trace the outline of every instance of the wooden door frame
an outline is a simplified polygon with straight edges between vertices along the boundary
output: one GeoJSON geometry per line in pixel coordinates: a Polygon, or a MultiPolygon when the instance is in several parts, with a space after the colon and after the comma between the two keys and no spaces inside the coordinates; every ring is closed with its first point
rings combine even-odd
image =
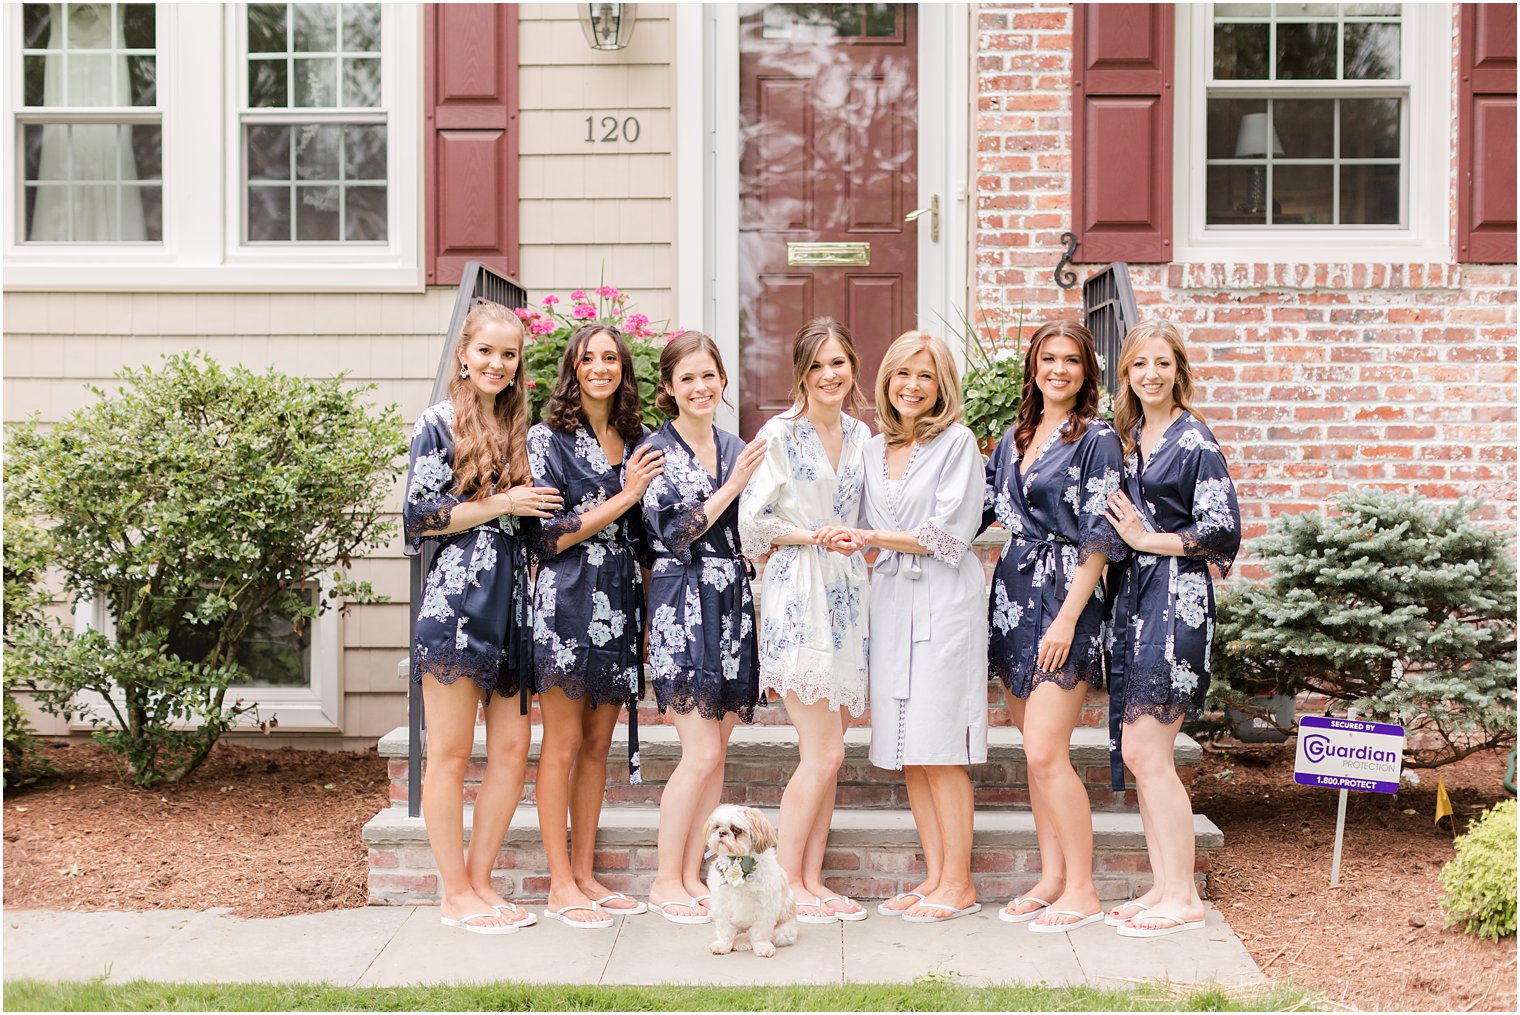
{"type": "MultiPolygon", "coordinates": [[[[719,409],[718,425],[737,432],[743,372],[739,367],[738,255],[739,103],[739,21],[737,5],[681,4],[675,14],[676,53],[688,55],[675,61],[675,146],[676,284],[674,324],[704,329],[715,338],[731,376],[726,405],[719,409]]],[[[926,4],[918,6],[918,208],[927,205],[935,194],[940,201],[940,240],[932,241],[928,215],[917,229],[918,297],[916,315],[919,326],[943,335],[946,330],[941,318],[953,322],[968,305],[970,221],[969,151],[973,111],[970,104],[970,5],[926,4]]],[[[952,341],[957,360],[963,362],[963,351],[952,341]]]]}

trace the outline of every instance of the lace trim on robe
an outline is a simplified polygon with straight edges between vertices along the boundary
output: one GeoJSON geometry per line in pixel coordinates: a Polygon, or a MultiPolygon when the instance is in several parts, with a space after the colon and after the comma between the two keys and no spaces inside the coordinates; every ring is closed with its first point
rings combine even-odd
{"type": "Polygon", "coordinates": [[[534,538],[534,552],[541,559],[551,559],[560,553],[559,541],[565,536],[578,531],[582,525],[581,514],[573,512],[539,520],[534,538]]]}
{"type": "Polygon", "coordinates": [[[958,567],[962,557],[968,548],[968,544],[942,530],[931,521],[926,521],[909,532],[935,559],[952,567],[958,567]]]}
{"type": "Polygon", "coordinates": [[[589,697],[593,708],[602,705],[620,705],[632,702],[638,690],[638,669],[634,667],[607,664],[591,669],[584,664],[567,666],[545,665],[542,652],[536,660],[535,690],[540,693],[551,688],[559,688],[571,701],[589,697]]]}
{"type": "Polygon", "coordinates": [[[771,550],[775,538],[792,530],[794,525],[778,520],[761,521],[753,525],[741,524],[741,553],[748,558],[757,559],[771,550]]]}
{"type": "Polygon", "coordinates": [[[842,708],[848,709],[852,717],[859,717],[865,710],[866,680],[859,680],[859,689],[851,693],[851,689],[840,687],[835,675],[825,670],[821,671],[811,670],[779,673],[762,669],[760,680],[761,692],[772,691],[779,696],[792,692],[803,704],[812,704],[825,699],[831,711],[837,712],[842,708]]]}
{"type": "Polygon", "coordinates": [[[1184,555],[1190,558],[1201,558],[1218,569],[1222,577],[1228,577],[1235,558],[1236,537],[1234,532],[1228,529],[1201,529],[1199,525],[1193,523],[1178,533],[1182,543],[1184,555]]]}
{"type": "Polygon", "coordinates": [[[420,684],[425,676],[431,676],[441,684],[450,685],[461,679],[469,679],[484,693],[488,704],[492,693],[501,693],[510,696],[518,695],[521,690],[520,675],[506,671],[499,660],[495,666],[482,666],[478,654],[449,649],[435,650],[424,658],[418,658],[414,648],[411,680],[420,684]]]}
{"type": "MultiPolygon", "coordinates": [[[[1069,690],[1084,682],[1095,689],[1102,689],[1105,673],[1101,654],[1098,659],[1075,662],[1069,660],[1060,671],[1044,671],[1035,669],[1029,679],[1029,693],[1041,683],[1053,682],[1063,689],[1069,690]]],[[[1019,696],[1013,687],[1013,679],[1017,674],[1011,660],[997,660],[989,659],[989,677],[995,677],[1019,697],[1027,699],[1028,693],[1019,696]]]]}
{"type": "Polygon", "coordinates": [[[703,679],[701,674],[691,670],[682,669],[653,682],[657,707],[661,715],[670,709],[683,716],[695,711],[704,719],[711,720],[721,719],[727,714],[736,714],[745,725],[753,723],[757,701],[735,705],[711,700],[712,694],[703,686],[712,682],[712,678],[703,679]]]}
{"type": "Polygon", "coordinates": [[[666,546],[666,552],[684,566],[690,566],[692,559],[690,548],[694,542],[707,532],[709,525],[703,504],[681,513],[679,519],[672,527],[668,539],[662,540],[666,546]]]}

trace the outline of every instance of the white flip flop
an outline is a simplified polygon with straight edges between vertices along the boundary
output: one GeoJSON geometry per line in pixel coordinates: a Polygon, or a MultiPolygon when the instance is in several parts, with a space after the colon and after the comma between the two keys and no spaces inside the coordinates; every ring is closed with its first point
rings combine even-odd
{"type": "Polygon", "coordinates": [[[514,919],[512,925],[521,928],[533,926],[538,922],[536,915],[512,903],[506,903],[493,905],[499,916],[504,911],[513,915],[521,913],[526,915],[521,919],[514,919]]]}
{"type": "Polygon", "coordinates": [[[1069,923],[1055,924],[1043,924],[1036,922],[1030,922],[1028,928],[1031,932],[1040,933],[1067,933],[1102,920],[1105,914],[1103,910],[1092,914],[1084,914],[1076,911],[1047,909],[1046,912],[1052,915],[1077,917],[1077,919],[1069,923]]]}
{"type": "Polygon", "coordinates": [[[598,912],[594,906],[571,905],[557,910],[549,907],[545,907],[544,914],[546,918],[557,920],[575,929],[603,929],[613,927],[615,922],[611,917],[606,917],[600,920],[582,921],[571,919],[563,914],[570,912],[579,911],[598,912]]]}
{"type": "Polygon", "coordinates": [[[710,923],[712,918],[710,914],[681,915],[668,912],[665,907],[672,905],[681,905],[694,909],[698,908],[698,899],[694,897],[688,903],[670,902],[663,904],[649,902],[647,908],[671,923],[689,925],[704,925],[710,923]]]}
{"type": "Polygon", "coordinates": [[[638,901],[621,892],[613,892],[595,901],[595,905],[600,906],[603,910],[616,916],[632,916],[646,914],[650,908],[643,902],[638,901]],[[605,904],[613,900],[625,900],[637,903],[632,907],[610,907],[605,904]]]}
{"type": "Polygon", "coordinates": [[[1121,926],[1133,918],[1120,918],[1115,914],[1132,908],[1137,910],[1136,916],[1142,915],[1150,911],[1151,907],[1131,900],[1105,913],[1104,922],[1106,926],[1117,927],[1121,926]]]}
{"type": "Polygon", "coordinates": [[[887,902],[902,898],[913,898],[921,902],[927,898],[924,894],[911,891],[896,894],[891,899],[883,900],[876,908],[878,914],[888,917],[900,917],[907,909],[914,908],[911,906],[900,909],[891,908],[886,905],[887,902]]]}
{"type": "Polygon", "coordinates": [[[902,914],[902,919],[908,923],[933,924],[941,923],[980,912],[982,907],[980,903],[974,902],[963,908],[957,908],[952,905],[932,902],[926,900],[918,905],[922,908],[928,908],[940,910],[947,915],[937,916],[915,916],[906,912],[902,914]]]}
{"type": "Polygon", "coordinates": [[[517,924],[493,925],[476,925],[469,922],[476,919],[497,918],[499,913],[494,908],[489,912],[474,914],[457,919],[445,917],[441,917],[441,925],[449,927],[457,927],[472,933],[488,935],[502,935],[516,932],[519,928],[517,924]]]}
{"type": "Polygon", "coordinates": [[[807,903],[800,898],[796,900],[797,907],[807,906],[825,911],[820,915],[805,914],[800,912],[796,913],[796,919],[799,923],[812,924],[828,924],[840,921],[840,916],[824,905],[822,899],[816,896],[813,903],[807,903]]]}
{"type": "Polygon", "coordinates": [[[1008,905],[1001,908],[998,913],[998,917],[1001,921],[1015,924],[1028,922],[1033,920],[1050,907],[1051,903],[1045,900],[1032,896],[1016,896],[1008,905]],[[1022,913],[1011,913],[1009,907],[1017,907],[1025,902],[1034,902],[1040,904],[1040,908],[1022,913]]]}
{"type": "Polygon", "coordinates": [[[1186,931],[1205,928],[1206,918],[1194,921],[1186,921],[1178,916],[1152,911],[1143,914],[1141,918],[1149,920],[1172,920],[1174,925],[1158,928],[1142,928],[1126,923],[1118,928],[1119,936],[1138,938],[1151,938],[1167,936],[1186,931]]]}
{"type": "MultiPolygon", "coordinates": [[[[852,912],[847,912],[836,910],[831,910],[840,922],[855,922],[862,921],[868,918],[868,912],[863,906],[852,912]]],[[[843,896],[837,895],[832,895],[820,898],[818,903],[820,906],[831,900],[836,900],[842,903],[853,903],[853,901],[843,896]]]]}

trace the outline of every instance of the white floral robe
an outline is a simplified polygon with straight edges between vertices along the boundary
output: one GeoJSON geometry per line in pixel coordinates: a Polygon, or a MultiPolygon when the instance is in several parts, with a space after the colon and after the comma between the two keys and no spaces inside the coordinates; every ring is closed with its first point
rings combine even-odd
{"type": "MultiPolygon", "coordinates": [[[[795,694],[804,704],[826,699],[832,710],[845,709],[858,716],[865,709],[867,686],[866,566],[860,554],[845,556],[812,544],[776,546],[764,571],[760,601],[760,690],[795,694]]],[[[816,430],[806,418],[789,413],[769,419],[758,434],[767,440],[767,453],[740,499],[739,524],[743,554],[754,559],[771,548],[773,538],[792,529],[811,531],[824,525],[858,527],[864,482],[864,448],[870,432],[863,422],[843,416],[843,443],[837,470],[831,466],[816,430]]]]}

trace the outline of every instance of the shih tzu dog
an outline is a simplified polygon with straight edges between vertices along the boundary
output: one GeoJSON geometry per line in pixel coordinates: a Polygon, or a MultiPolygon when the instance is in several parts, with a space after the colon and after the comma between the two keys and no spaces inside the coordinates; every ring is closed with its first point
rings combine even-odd
{"type": "Polygon", "coordinates": [[[734,805],[721,805],[708,817],[705,842],[715,857],[708,871],[707,885],[711,894],[710,910],[717,935],[709,950],[719,956],[737,949],[751,948],[758,957],[774,956],[776,947],[795,944],[798,934],[795,901],[787,879],[775,856],[776,832],[767,818],[756,808],[734,805]]]}

